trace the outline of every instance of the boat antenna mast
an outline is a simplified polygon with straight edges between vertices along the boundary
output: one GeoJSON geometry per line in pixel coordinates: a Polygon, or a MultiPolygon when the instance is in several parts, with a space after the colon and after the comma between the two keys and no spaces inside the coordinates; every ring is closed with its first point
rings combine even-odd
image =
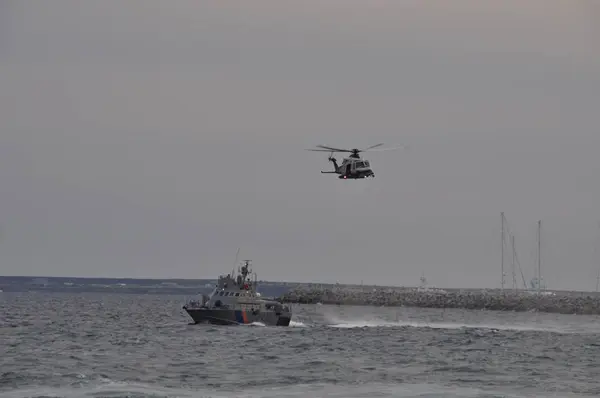
{"type": "Polygon", "coordinates": [[[240,248],[238,248],[236,254],[235,261],[232,269],[232,273],[231,274],[232,278],[234,277],[235,267],[238,263],[238,259],[240,250],[240,248]]]}
{"type": "Polygon", "coordinates": [[[244,265],[241,268],[241,272],[244,283],[245,281],[246,283],[247,277],[252,271],[250,268],[251,264],[251,260],[244,260],[242,261],[244,265]]]}

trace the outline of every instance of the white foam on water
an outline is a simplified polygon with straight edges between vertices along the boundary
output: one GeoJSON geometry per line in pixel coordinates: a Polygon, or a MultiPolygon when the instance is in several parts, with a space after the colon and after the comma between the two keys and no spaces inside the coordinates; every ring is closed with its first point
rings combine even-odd
{"type": "Polygon", "coordinates": [[[494,324],[472,324],[448,322],[447,323],[433,322],[429,323],[425,322],[404,322],[402,321],[394,322],[382,320],[354,320],[344,321],[336,320],[334,324],[329,324],[328,327],[341,328],[354,328],[377,327],[407,327],[422,328],[445,329],[483,329],[509,331],[531,331],[548,332],[564,334],[574,333],[572,331],[562,328],[554,327],[546,325],[526,325],[494,324]]]}
{"type": "Polygon", "coordinates": [[[172,398],[189,398],[211,397],[204,392],[201,392],[169,389],[158,386],[153,386],[131,383],[111,382],[92,386],[52,388],[39,387],[27,389],[21,389],[0,393],[0,398],[44,398],[48,397],[65,398],[78,398],[85,397],[96,398],[100,397],[105,398],[138,397],[159,398],[157,397],[172,398]]]}
{"type": "Polygon", "coordinates": [[[262,322],[257,321],[253,322],[247,325],[249,326],[253,326],[266,327],[266,326],[267,325],[262,322]]]}
{"type": "Polygon", "coordinates": [[[295,321],[291,320],[289,324],[289,327],[307,327],[307,325],[302,322],[298,321],[295,321]]]}

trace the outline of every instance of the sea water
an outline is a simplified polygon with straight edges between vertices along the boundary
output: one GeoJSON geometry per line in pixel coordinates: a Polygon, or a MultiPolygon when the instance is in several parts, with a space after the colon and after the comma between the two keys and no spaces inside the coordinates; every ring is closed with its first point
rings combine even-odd
{"type": "Polygon", "coordinates": [[[0,296],[0,397],[368,397],[600,397],[600,318],[593,316],[377,307],[352,307],[319,305],[293,306],[294,316],[290,327],[193,325],[182,308],[185,296],[87,293],[4,292],[0,296]]]}

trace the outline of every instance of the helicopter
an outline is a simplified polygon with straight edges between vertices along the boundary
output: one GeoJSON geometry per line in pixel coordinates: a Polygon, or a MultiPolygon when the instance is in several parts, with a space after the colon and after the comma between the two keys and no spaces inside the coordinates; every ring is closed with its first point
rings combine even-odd
{"type": "Polygon", "coordinates": [[[404,146],[396,147],[375,149],[385,144],[381,143],[362,149],[342,149],[321,145],[315,146],[320,149],[306,149],[312,151],[330,152],[329,161],[333,163],[334,169],[333,171],[321,171],[321,173],[328,174],[339,174],[339,179],[363,179],[369,177],[374,178],[375,175],[371,168],[369,161],[360,157],[359,153],[367,151],[380,151],[404,148],[404,146]],[[333,152],[340,152],[351,153],[348,157],[343,159],[341,165],[338,165],[337,161],[333,156],[333,152]]]}

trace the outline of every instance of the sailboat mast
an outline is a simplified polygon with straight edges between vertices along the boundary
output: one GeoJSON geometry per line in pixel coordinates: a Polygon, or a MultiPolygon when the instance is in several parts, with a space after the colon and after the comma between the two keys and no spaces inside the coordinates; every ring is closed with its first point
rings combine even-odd
{"type": "Polygon", "coordinates": [[[504,255],[505,239],[504,216],[504,212],[501,212],[501,265],[501,290],[504,290],[504,255]]]}
{"type": "Polygon", "coordinates": [[[541,288],[541,220],[539,220],[538,223],[538,293],[540,292],[541,288]]]}
{"type": "Polygon", "coordinates": [[[523,285],[523,289],[526,290],[528,289],[527,285],[523,272],[522,268],[518,259],[518,257],[516,247],[514,237],[513,238],[513,252],[515,259],[516,264],[519,266],[519,270],[522,278],[523,285]]]}
{"type": "MultiPolygon", "coordinates": [[[[599,262],[598,267],[596,282],[596,292],[599,292],[600,284],[600,264],[599,262]]],[[[598,227],[600,232],[600,222],[598,222],[598,227]]],[[[596,257],[596,261],[598,261],[597,255],[596,257]]],[[[595,250],[594,250],[595,252],[597,251],[595,250]]],[[[596,246],[597,248],[597,245],[596,246]]]]}
{"type": "Polygon", "coordinates": [[[600,265],[598,268],[597,276],[596,280],[597,278],[596,288],[596,292],[599,292],[600,282],[600,265]]]}
{"type": "Polygon", "coordinates": [[[515,236],[511,234],[511,238],[512,258],[512,265],[511,269],[513,282],[513,288],[516,292],[517,288],[516,265],[516,261],[515,240],[515,236]]]}
{"type": "Polygon", "coordinates": [[[597,292],[599,292],[600,282],[600,265],[599,265],[597,274],[596,291],[597,292]]]}

